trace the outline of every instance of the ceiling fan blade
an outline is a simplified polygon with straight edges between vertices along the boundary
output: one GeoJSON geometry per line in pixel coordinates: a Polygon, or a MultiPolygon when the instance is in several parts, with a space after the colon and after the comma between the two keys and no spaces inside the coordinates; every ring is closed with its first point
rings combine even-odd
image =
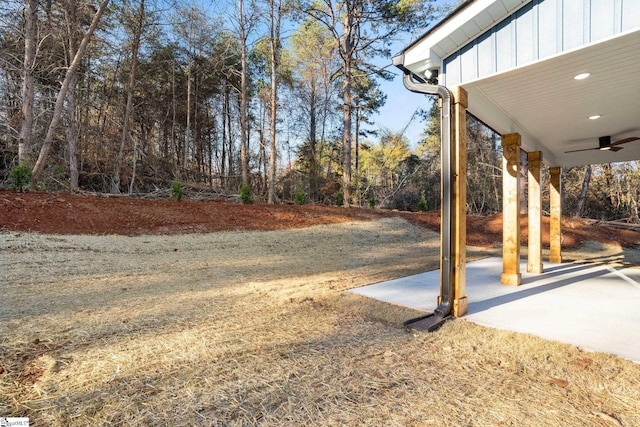
{"type": "Polygon", "coordinates": [[[613,143],[607,143],[610,137],[600,137],[600,146],[598,147],[584,149],[565,151],[565,153],[569,153],[585,151],[594,150],[606,150],[616,152],[624,148],[622,147],[617,147],[620,145],[635,141],[640,139],[640,137],[629,137],[613,143]],[[603,138],[607,138],[607,139],[603,141],[603,138]]]}
{"type": "Polygon", "coordinates": [[[575,150],[565,151],[565,153],[569,153],[587,151],[593,150],[606,151],[610,151],[615,152],[619,151],[623,149],[623,147],[617,147],[612,145],[614,144],[612,144],[605,150],[604,150],[598,147],[583,149],[575,150]]]}
{"type": "Polygon", "coordinates": [[[597,147],[593,148],[581,149],[575,150],[565,151],[565,153],[569,153],[578,152],[594,150],[599,150],[599,148],[597,147]]]}
{"type": "Polygon", "coordinates": [[[640,138],[638,137],[629,137],[613,143],[610,145],[612,146],[620,145],[637,140],[640,140],[640,138]]]}

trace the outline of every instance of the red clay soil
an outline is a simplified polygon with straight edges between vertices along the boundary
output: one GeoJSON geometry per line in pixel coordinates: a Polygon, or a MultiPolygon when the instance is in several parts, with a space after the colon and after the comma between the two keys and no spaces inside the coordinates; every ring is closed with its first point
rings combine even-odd
{"type": "MultiPolygon", "coordinates": [[[[401,216],[418,226],[439,231],[439,212],[416,213],[355,208],[345,208],[317,205],[268,205],[260,204],[246,205],[217,201],[176,201],[164,199],[136,199],[125,197],[106,197],[60,193],[18,193],[0,189],[0,231],[26,231],[57,234],[113,234],[124,235],[197,233],[233,230],[279,230],[350,221],[371,220],[393,216],[401,216]]],[[[624,246],[635,246],[640,244],[640,232],[609,227],[582,219],[564,218],[563,223],[563,247],[576,247],[587,241],[599,241],[605,243],[619,243],[624,246]]],[[[476,246],[502,246],[502,215],[494,215],[489,217],[467,216],[467,243],[476,246]]],[[[543,217],[543,244],[548,246],[549,218],[543,217]]],[[[527,238],[526,220],[525,216],[521,222],[523,243],[527,238]]]]}

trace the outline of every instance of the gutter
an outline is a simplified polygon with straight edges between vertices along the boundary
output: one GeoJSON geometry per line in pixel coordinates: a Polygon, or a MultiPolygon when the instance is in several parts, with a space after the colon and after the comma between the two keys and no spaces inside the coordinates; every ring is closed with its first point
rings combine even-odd
{"type": "Polygon", "coordinates": [[[404,53],[393,58],[393,64],[404,73],[403,84],[409,91],[429,95],[436,95],[442,100],[441,119],[441,195],[442,202],[441,217],[441,280],[439,304],[433,314],[406,321],[404,325],[415,329],[431,331],[438,329],[445,321],[452,317],[454,292],[452,280],[453,274],[453,266],[451,261],[453,257],[452,248],[452,239],[453,233],[451,220],[452,212],[453,189],[452,184],[453,180],[454,160],[452,156],[451,119],[451,105],[452,95],[447,87],[440,85],[433,79],[426,81],[413,73],[404,66],[404,53]]]}

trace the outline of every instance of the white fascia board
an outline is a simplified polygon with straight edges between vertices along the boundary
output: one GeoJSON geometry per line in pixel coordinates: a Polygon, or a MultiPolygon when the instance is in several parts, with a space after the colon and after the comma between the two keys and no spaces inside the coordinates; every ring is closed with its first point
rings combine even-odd
{"type": "Polygon", "coordinates": [[[442,66],[442,59],[432,50],[426,51],[426,56],[422,56],[413,58],[408,60],[406,53],[405,55],[404,64],[411,72],[415,74],[423,77],[428,75],[430,70],[440,70],[442,66]]]}
{"type": "Polygon", "coordinates": [[[423,76],[426,70],[440,69],[443,59],[518,9],[532,0],[476,0],[429,33],[420,40],[404,51],[404,66],[415,74],[423,76]],[[469,28],[475,29],[474,34],[469,34],[469,28]],[[456,40],[455,44],[452,39],[456,40]]]}
{"type": "Polygon", "coordinates": [[[543,161],[550,165],[556,165],[556,157],[552,152],[539,142],[535,136],[485,96],[483,92],[472,86],[467,87],[463,86],[468,93],[468,98],[469,112],[480,119],[483,122],[502,135],[512,133],[519,133],[521,137],[521,148],[528,152],[541,151],[543,154],[543,161]]]}

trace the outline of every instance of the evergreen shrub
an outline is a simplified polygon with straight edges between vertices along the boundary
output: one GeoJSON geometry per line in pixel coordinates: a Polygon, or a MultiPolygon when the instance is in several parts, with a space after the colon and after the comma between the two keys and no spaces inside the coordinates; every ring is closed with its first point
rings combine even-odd
{"type": "Polygon", "coordinates": [[[418,210],[422,212],[426,212],[427,210],[427,202],[425,197],[423,193],[418,203],[418,210]]]}
{"type": "Polygon", "coordinates": [[[307,199],[307,194],[301,189],[297,191],[294,197],[294,203],[298,205],[302,205],[306,203],[307,199]]]}
{"type": "Polygon", "coordinates": [[[26,191],[28,187],[32,177],[32,173],[30,168],[25,165],[18,165],[11,170],[10,174],[10,178],[14,187],[16,191],[21,193],[26,191]]]}
{"type": "Polygon", "coordinates": [[[170,190],[170,197],[176,201],[180,201],[183,198],[185,193],[184,188],[180,180],[175,180],[172,184],[170,190]]]}
{"type": "Polygon", "coordinates": [[[240,199],[242,204],[249,204],[253,203],[253,199],[251,190],[250,186],[246,183],[243,183],[240,189],[240,199]]]}

